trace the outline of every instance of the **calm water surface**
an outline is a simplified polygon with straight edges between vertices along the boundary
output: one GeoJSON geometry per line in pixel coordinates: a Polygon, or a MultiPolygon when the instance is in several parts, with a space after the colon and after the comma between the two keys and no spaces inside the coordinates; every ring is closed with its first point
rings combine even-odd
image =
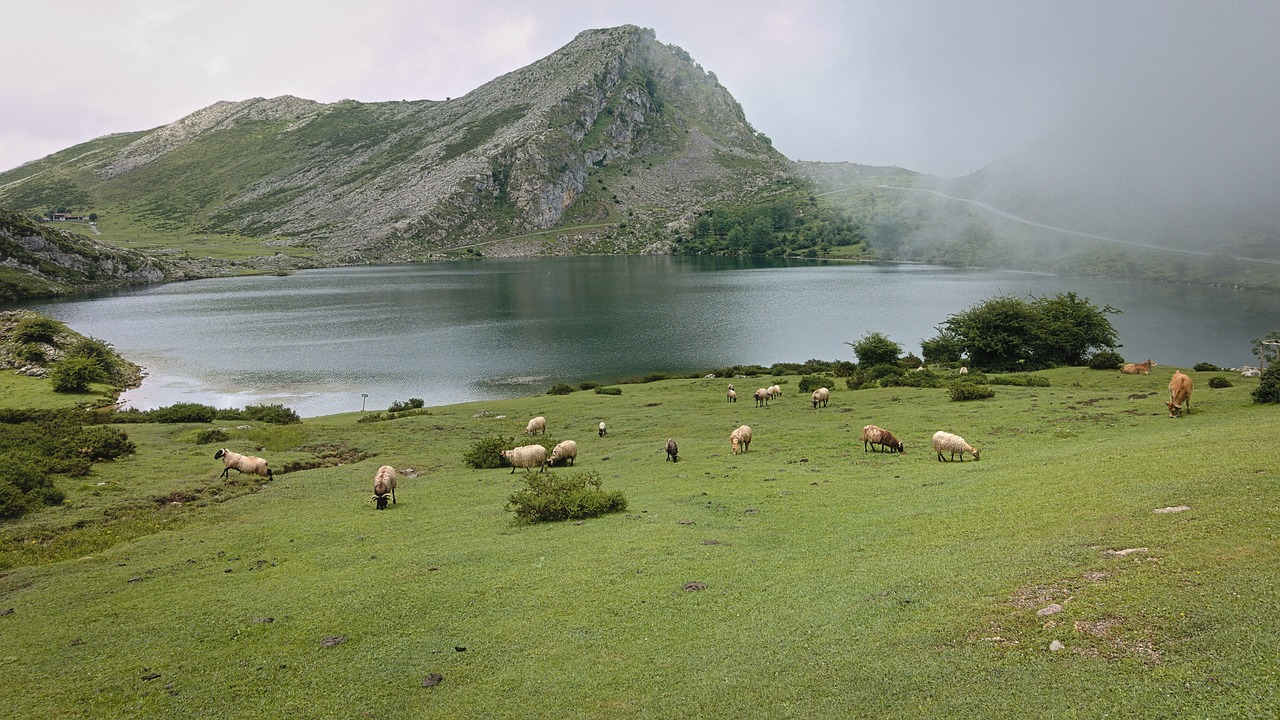
{"type": "Polygon", "coordinates": [[[1205,361],[1231,366],[1254,362],[1248,341],[1280,327],[1280,297],[1220,289],[1062,278],[1008,272],[960,270],[918,265],[855,265],[660,256],[539,258],[313,270],[292,275],[199,280],[28,305],[111,344],[150,373],[142,387],[123,396],[130,406],[146,409],[185,401],[237,407],[259,403],[283,403],[305,416],[386,408],[391,402],[417,396],[432,405],[538,393],[557,382],[604,381],[656,371],[683,373],[746,363],[801,362],[808,359],[854,359],[847,343],[881,331],[913,353],[946,317],[999,294],[1049,294],[1070,291],[1124,311],[1112,318],[1127,358],[1183,366],[1205,361]]]}

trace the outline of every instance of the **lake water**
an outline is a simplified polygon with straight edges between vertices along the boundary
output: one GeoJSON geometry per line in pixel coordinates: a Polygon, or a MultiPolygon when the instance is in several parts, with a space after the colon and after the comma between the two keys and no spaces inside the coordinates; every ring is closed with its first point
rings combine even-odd
{"type": "Polygon", "coordinates": [[[681,374],[735,365],[854,358],[848,344],[879,331],[914,353],[947,317],[997,295],[1051,294],[1069,291],[1124,311],[1112,317],[1126,358],[1187,367],[1205,361],[1227,366],[1256,363],[1248,342],[1280,327],[1280,296],[1213,288],[1062,278],[1030,274],[897,264],[867,265],[749,259],[656,256],[526,258],[314,270],[291,275],[197,280],[27,305],[107,342],[149,371],[143,386],[124,395],[127,404],[144,410],[185,401],[226,407],[279,402],[306,416],[384,408],[414,396],[431,405],[540,393],[557,382],[603,381],[661,371],[681,374]]]}

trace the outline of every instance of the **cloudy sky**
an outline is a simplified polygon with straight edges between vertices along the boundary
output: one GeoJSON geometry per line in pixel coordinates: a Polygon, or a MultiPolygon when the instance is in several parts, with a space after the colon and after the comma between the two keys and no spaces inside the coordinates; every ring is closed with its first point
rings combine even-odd
{"type": "Polygon", "coordinates": [[[155,128],[217,101],[289,94],[320,101],[430,99],[461,96],[494,77],[531,63],[565,45],[582,29],[630,24],[654,28],[660,41],[681,46],[721,81],[742,104],[751,123],[791,159],[894,165],[947,176],[969,173],[1069,123],[1111,124],[1124,118],[1180,117],[1180,129],[1213,135],[1218,113],[1227,113],[1230,131],[1274,134],[1280,88],[1280,3],[1273,0],[1057,0],[707,0],[626,2],[575,0],[457,2],[452,0],[17,0],[0,5],[4,73],[0,77],[0,171],[104,134],[155,128]]]}

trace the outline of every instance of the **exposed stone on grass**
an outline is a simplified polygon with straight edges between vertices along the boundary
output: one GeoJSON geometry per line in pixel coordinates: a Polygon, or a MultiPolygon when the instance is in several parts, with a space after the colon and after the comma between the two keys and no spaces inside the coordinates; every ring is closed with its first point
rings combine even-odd
{"type": "Polygon", "coordinates": [[[1180,505],[1178,506],[1174,506],[1154,509],[1153,513],[1161,514],[1182,512],[1190,509],[1190,507],[1185,505],[1180,505]]]}
{"type": "Polygon", "coordinates": [[[1058,603],[1053,603],[1037,611],[1037,617],[1045,617],[1063,612],[1064,606],[1058,603]]]}
{"type": "Polygon", "coordinates": [[[437,672],[431,672],[421,681],[421,687],[432,687],[441,683],[444,679],[443,675],[437,672]]]}
{"type": "Polygon", "coordinates": [[[1049,645],[1048,649],[1053,652],[1057,652],[1063,650],[1066,646],[1059,640],[1055,639],[1049,645]]]}
{"type": "Polygon", "coordinates": [[[690,581],[682,585],[682,589],[688,592],[697,592],[706,589],[707,585],[705,583],[698,581],[690,581]]]}
{"type": "Polygon", "coordinates": [[[336,636],[327,636],[321,639],[320,646],[324,648],[334,647],[347,641],[347,637],[343,635],[338,635],[336,636]]]}
{"type": "Polygon", "coordinates": [[[1132,554],[1139,553],[1144,553],[1148,551],[1148,548],[1144,547],[1138,548],[1128,548],[1121,550],[1103,550],[1102,555],[1109,557],[1126,557],[1132,554]]]}

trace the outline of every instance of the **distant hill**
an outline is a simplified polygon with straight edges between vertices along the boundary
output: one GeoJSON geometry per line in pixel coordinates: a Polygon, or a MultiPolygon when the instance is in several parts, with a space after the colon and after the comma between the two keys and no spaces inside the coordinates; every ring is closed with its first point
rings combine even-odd
{"type": "Polygon", "coordinates": [[[627,26],[585,31],[550,56],[498,78],[457,99],[371,103],[348,101],[326,104],[289,96],[217,103],[161,128],[103,137],[0,174],[0,206],[26,215],[62,206],[103,217],[102,225],[171,245],[195,235],[258,238],[270,249],[315,251],[319,263],[411,260],[483,242],[485,254],[663,250],[663,240],[708,206],[747,199],[774,183],[791,182],[790,163],[753,129],[730,93],[682,49],[657,42],[653,30],[627,26]],[[563,230],[557,236],[531,235],[555,228],[563,230]]]}

